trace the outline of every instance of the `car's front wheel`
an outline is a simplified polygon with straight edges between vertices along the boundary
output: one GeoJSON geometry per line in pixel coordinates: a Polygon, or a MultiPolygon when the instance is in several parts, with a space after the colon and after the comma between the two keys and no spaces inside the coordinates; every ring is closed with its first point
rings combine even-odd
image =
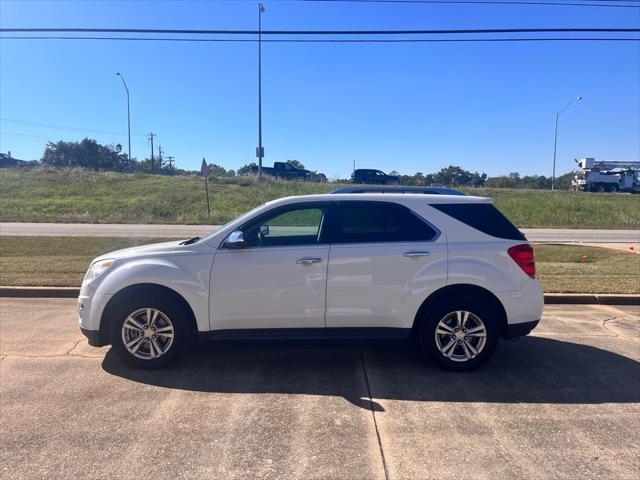
{"type": "Polygon", "coordinates": [[[173,302],[156,298],[150,295],[124,304],[114,310],[109,329],[111,344],[120,359],[129,365],[139,368],[157,368],[165,365],[175,359],[182,351],[185,346],[188,335],[187,324],[183,311],[173,302]]]}
{"type": "Polygon", "coordinates": [[[429,358],[445,369],[456,371],[467,371],[477,368],[486,362],[493,354],[497,346],[498,338],[497,322],[489,309],[475,299],[467,298],[460,298],[447,301],[436,307],[425,315],[418,331],[421,349],[429,358]]]}

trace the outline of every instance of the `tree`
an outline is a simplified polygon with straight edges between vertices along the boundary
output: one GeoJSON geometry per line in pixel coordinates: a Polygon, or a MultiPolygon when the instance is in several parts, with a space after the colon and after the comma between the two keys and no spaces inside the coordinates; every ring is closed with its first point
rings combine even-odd
{"type": "Polygon", "coordinates": [[[441,169],[438,173],[434,174],[434,182],[447,186],[462,186],[469,185],[471,180],[472,175],[471,172],[464,170],[457,166],[451,166],[441,169]]]}
{"type": "MultiPolygon", "coordinates": [[[[555,187],[562,190],[568,190],[572,188],[572,182],[574,178],[575,172],[568,172],[556,178],[555,187]]],[[[549,189],[550,187],[550,179],[549,181],[549,189]]]]}
{"type": "Polygon", "coordinates": [[[123,154],[121,145],[102,145],[93,139],[85,138],[80,142],[69,142],[61,141],[48,143],[41,159],[42,164],[45,165],[59,168],[68,167],[79,167],[96,170],[104,170],[121,171],[127,166],[128,162],[127,156],[123,154]]]}
{"type": "Polygon", "coordinates": [[[258,165],[254,162],[252,162],[241,167],[236,171],[237,175],[248,175],[254,172],[253,171],[253,170],[258,168],[258,165]]]}
{"type": "Polygon", "coordinates": [[[217,164],[209,164],[209,171],[210,171],[209,175],[215,177],[225,176],[226,172],[225,168],[217,164]]]}
{"type": "Polygon", "coordinates": [[[287,160],[286,164],[287,163],[288,163],[293,166],[300,169],[305,169],[304,165],[300,162],[297,160],[287,160]]]}
{"type": "MultiPolygon", "coordinates": [[[[551,189],[551,178],[541,175],[528,175],[521,177],[518,172],[512,172],[505,176],[500,176],[489,178],[486,182],[486,186],[492,188],[516,188],[539,189],[551,189]]],[[[562,187],[557,188],[569,188],[571,183],[572,173],[565,174],[565,181],[562,187]]]]}

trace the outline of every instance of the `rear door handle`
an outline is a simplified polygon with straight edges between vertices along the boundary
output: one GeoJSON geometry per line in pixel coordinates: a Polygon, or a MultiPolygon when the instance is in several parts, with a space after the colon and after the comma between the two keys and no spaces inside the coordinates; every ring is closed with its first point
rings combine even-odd
{"type": "Polygon", "coordinates": [[[318,257],[304,257],[299,259],[295,262],[298,264],[307,265],[320,262],[322,261],[322,259],[318,257]]]}
{"type": "Polygon", "coordinates": [[[410,251],[404,252],[403,256],[406,257],[419,257],[431,255],[429,251],[423,250],[425,251],[410,251]]]}

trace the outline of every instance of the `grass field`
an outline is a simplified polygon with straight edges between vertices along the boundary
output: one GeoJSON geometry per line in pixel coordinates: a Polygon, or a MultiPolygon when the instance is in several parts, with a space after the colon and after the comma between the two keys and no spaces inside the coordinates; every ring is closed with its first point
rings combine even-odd
{"type": "MultiPolygon", "coordinates": [[[[250,179],[242,179],[240,183],[209,183],[213,217],[208,218],[203,179],[195,176],[170,177],[154,175],[126,175],[114,173],[38,170],[32,171],[0,170],[0,221],[115,223],[160,223],[221,224],[266,201],[285,196],[329,192],[341,185],[329,184],[271,181],[258,184],[250,179]]],[[[498,207],[519,227],[596,228],[627,229],[640,228],[640,195],[525,190],[503,189],[467,189],[468,193],[492,197],[498,207]]]]}
{"type": "MultiPolygon", "coordinates": [[[[149,243],[171,240],[164,238],[46,237],[22,237],[0,236],[0,285],[11,286],[79,286],[90,261],[97,256],[113,250],[149,243]]],[[[547,245],[535,245],[538,276],[546,292],[583,293],[631,293],[640,294],[640,255],[600,248],[547,245]]]]}

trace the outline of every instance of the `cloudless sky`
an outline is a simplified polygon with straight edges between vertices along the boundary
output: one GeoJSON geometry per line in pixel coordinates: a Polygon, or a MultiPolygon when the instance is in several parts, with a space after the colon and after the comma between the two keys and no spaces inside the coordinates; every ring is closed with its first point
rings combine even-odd
{"type": "MultiPolygon", "coordinates": [[[[560,116],[558,174],[574,168],[573,159],[586,156],[612,160],[640,159],[640,42],[543,42],[533,43],[320,44],[263,44],[263,110],[265,165],[293,158],[331,177],[348,177],[355,159],[357,166],[404,173],[433,172],[452,164],[494,175],[517,171],[523,174],[551,174],[555,112],[577,95],[585,96],[560,116]]],[[[77,141],[87,136],[104,143],[120,143],[127,151],[126,96],[117,71],[123,72],[131,93],[133,157],[149,157],[147,133],[153,131],[166,154],[175,156],[178,168],[198,169],[202,158],[232,169],[254,161],[257,142],[257,44],[90,41],[42,41],[0,40],[0,150],[21,159],[39,159],[48,140],[77,141]]],[[[264,1],[263,29],[389,29],[573,27],[640,28],[640,9],[526,5],[462,5],[271,1],[264,1]]],[[[251,1],[0,1],[1,27],[43,27],[257,29],[257,2],[251,1]]]]}

